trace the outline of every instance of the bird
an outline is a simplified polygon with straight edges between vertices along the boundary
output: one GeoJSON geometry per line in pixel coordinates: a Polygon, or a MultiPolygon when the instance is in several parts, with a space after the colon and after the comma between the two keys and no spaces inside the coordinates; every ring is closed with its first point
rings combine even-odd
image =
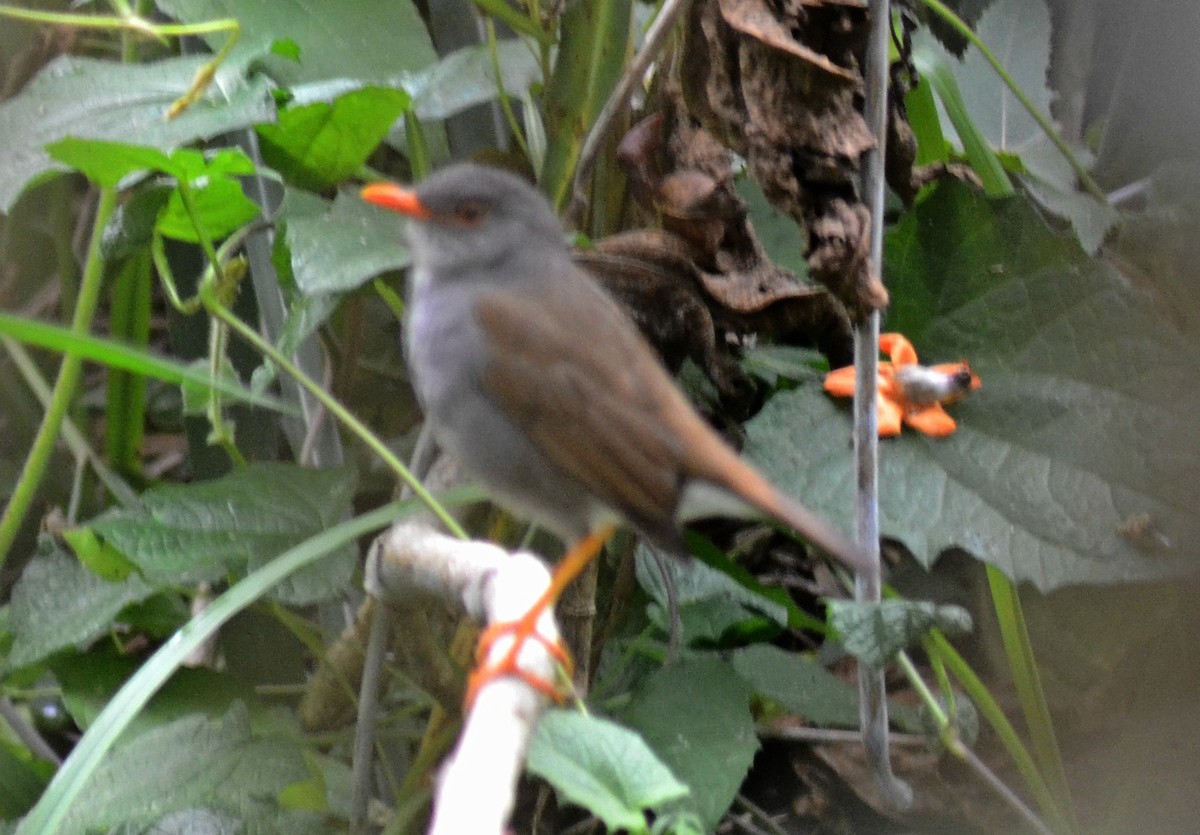
{"type": "MultiPolygon", "coordinates": [[[[386,181],[367,185],[360,194],[365,201],[406,215],[410,263],[405,349],[416,396],[438,443],[504,507],[547,528],[569,546],[546,594],[514,630],[520,638],[530,637],[537,618],[597,553],[617,525],[625,523],[667,553],[686,555],[681,525],[710,515],[769,520],[794,531],[854,571],[866,571],[874,557],[801,502],[784,495],[746,461],[695,411],[630,318],[599,284],[573,262],[563,224],[535,186],[508,171],[470,163],[456,163],[436,171],[413,189],[386,181]]],[[[521,674],[505,668],[491,674],[521,674]]]]}

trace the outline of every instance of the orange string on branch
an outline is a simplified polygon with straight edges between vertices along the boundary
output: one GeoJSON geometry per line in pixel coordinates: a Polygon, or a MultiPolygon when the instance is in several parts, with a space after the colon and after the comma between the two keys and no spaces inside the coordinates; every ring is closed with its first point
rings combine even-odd
{"type": "MultiPolygon", "coordinates": [[[[889,361],[880,361],[878,368],[878,431],[881,438],[899,435],[903,423],[927,435],[938,437],[948,436],[956,430],[958,424],[942,407],[955,402],[981,386],[981,381],[966,361],[924,367],[918,363],[916,351],[906,337],[898,333],[885,333],[880,336],[880,350],[889,357],[889,361]]],[[[824,380],[824,391],[838,397],[853,397],[855,385],[855,375],[853,365],[829,371],[824,380]]]]}

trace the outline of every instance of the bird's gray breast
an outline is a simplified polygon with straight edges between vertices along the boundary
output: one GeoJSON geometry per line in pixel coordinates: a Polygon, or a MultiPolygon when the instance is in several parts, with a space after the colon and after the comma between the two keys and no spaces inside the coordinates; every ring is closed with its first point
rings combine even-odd
{"type": "Polygon", "coordinates": [[[577,483],[561,474],[486,392],[483,383],[491,351],[475,315],[479,284],[471,281],[436,282],[414,272],[405,345],[416,394],[440,446],[456,457],[463,467],[518,513],[537,520],[567,540],[581,535],[589,529],[597,505],[577,483]]]}

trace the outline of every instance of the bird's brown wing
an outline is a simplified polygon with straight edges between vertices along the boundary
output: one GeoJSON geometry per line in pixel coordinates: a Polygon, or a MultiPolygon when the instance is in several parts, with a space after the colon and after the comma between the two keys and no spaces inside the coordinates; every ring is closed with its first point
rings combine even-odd
{"type": "Polygon", "coordinates": [[[556,275],[515,292],[501,289],[482,294],[476,313],[491,350],[483,381],[486,392],[554,465],[586,486],[595,497],[653,535],[667,536],[674,528],[674,514],[681,486],[680,443],[660,417],[663,385],[676,397],[673,384],[654,354],[619,308],[582,274],[556,275]]]}
{"type": "Polygon", "coordinates": [[[476,313],[491,350],[483,380],[484,390],[555,466],[588,488],[594,496],[660,542],[677,542],[677,513],[684,487],[691,479],[717,486],[765,515],[791,527],[858,571],[871,559],[831,525],[798,502],[786,498],[746,463],[695,413],[629,319],[590,279],[578,271],[526,286],[519,293],[501,289],[482,294],[476,313]]]}

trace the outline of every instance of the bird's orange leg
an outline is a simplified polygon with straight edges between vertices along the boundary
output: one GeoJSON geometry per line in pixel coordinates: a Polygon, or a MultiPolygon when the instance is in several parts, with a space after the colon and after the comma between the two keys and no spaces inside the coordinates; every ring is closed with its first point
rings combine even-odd
{"type": "Polygon", "coordinates": [[[480,689],[493,679],[507,675],[516,676],[540,692],[558,701],[563,695],[554,684],[520,669],[517,659],[526,641],[531,639],[541,643],[559,663],[569,670],[573,665],[568,653],[561,645],[548,641],[537,629],[537,623],[543,613],[554,605],[565,589],[596,557],[615,530],[615,525],[607,525],[591,533],[568,550],[555,570],[545,591],[519,620],[492,624],[481,633],[476,652],[477,666],[469,676],[466,703],[468,712],[480,689]],[[511,646],[500,661],[489,665],[486,660],[494,643],[507,634],[514,638],[511,646]]]}

